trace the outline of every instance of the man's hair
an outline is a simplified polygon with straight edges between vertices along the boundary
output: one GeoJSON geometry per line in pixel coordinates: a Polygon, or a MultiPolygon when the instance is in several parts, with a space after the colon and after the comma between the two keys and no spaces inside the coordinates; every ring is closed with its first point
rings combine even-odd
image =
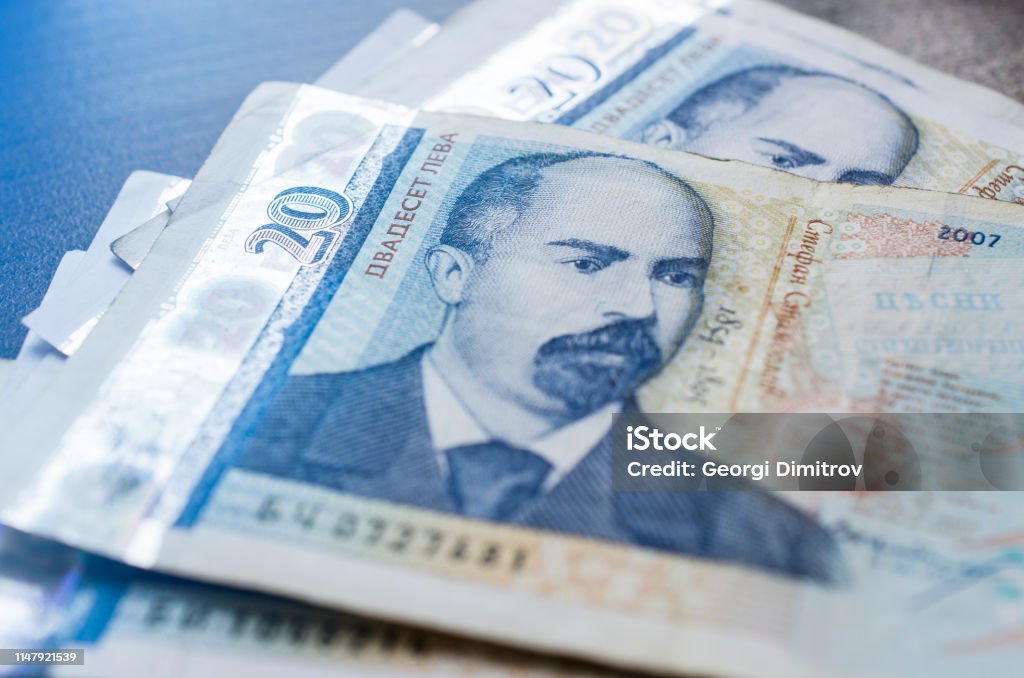
{"type": "Polygon", "coordinates": [[[786,81],[798,78],[823,77],[850,84],[872,94],[889,106],[905,131],[904,143],[899,150],[904,167],[916,153],[919,145],[919,133],[911,118],[885,95],[861,83],[839,75],[823,71],[811,71],[785,65],[767,65],[749,68],[731,73],[697,90],[666,116],[668,120],[683,128],[691,139],[701,135],[720,118],[715,109],[722,103],[736,105],[735,116],[745,113],[759,104],[761,100],[786,81]]]}
{"type": "Polygon", "coordinates": [[[542,181],[545,170],[555,165],[575,160],[590,158],[614,159],[632,163],[651,172],[678,190],[696,213],[704,231],[701,236],[709,248],[713,221],[712,213],[704,201],[686,182],[652,162],[615,154],[582,151],[563,153],[538,153],[514,157],[489,168],[476,177],[462,192],[455,201],[440,239],[440,244],[454,247],[465,252],[479,263],[486,260],[492,243],[500,230],[515,224],[526,211],[542,181]]]}

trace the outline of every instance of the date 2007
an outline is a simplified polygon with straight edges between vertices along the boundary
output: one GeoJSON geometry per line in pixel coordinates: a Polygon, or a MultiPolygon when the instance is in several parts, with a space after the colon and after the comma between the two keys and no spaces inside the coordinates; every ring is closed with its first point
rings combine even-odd
{"type": "Polygon", "coordinates": [[[1002,235],[977,231],[972,232],[961,227],[954,229],[950,226],[944,225],[940,227],[937,238],[943,240],[952,240],[959,243],[969,242],[977,246],[987,245],[990,248],[995,246],[1001,239],[1002,235]]]}

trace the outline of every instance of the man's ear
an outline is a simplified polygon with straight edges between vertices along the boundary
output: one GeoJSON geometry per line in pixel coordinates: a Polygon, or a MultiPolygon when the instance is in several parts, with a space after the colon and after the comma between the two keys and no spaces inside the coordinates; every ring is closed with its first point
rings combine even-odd
{"type": "Polygon", "coordinates": [[[641,140],[646,144],[671,149],[675,148],[681,143],[683,134],[680,129],[670,121],[666,119],[662,119],[651,123],[644,128],[641,135],[641,140]]]}
{"type": "Polygon", "coordinates": [[[466,281],[474,265],[472,258],[462,250],[446,245],[437,245],[427,256],[426,263],[436,293],[441,300],[449,305],[455,305],[461,302],[466,281]]]}
{"type": "Polygon", "coordinates": [[[697,129],[691,130],[685,130],[687,141],[693,141],[713,126],[719,123],[731,121],[747,112],[751,107],[742,101],[730,99],[720,99],[704,104],[699,111],[697,117],[697,129]]]}

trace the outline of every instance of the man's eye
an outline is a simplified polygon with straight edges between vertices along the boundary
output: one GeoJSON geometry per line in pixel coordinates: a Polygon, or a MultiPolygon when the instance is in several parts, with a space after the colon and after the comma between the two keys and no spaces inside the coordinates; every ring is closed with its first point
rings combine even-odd
{"type": "Polygon", "coordinates": [[[792,157],[783,155],[773,155],[771,158],[772,165],[777,168],[782,169],[792,169],[796,167],[797,163],[792,157]]]}
{"type": "Polygon", "coordinates": [[[696,287],[696,279],[692,274],[679,271],[662,273],[658,278],[659,281],[674,287],[696,287]]]}
{"type": "Polygon", "coordinates": [[[578,272],[589,274],[598,272],[605,267],[602,263],[594,259],[586,258],[574,259],[570,262],[578,272]]]}

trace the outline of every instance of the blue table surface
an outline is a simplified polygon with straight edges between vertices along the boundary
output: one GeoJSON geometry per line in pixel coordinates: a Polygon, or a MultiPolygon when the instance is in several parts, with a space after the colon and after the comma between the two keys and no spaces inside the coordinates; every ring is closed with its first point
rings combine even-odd
{"type": "Polygon", "coordinates": [[[313,81],[393,10],[406,6],[435,21],[442,20],[467,0],[287,0],[202,0],[171,2],[164,0],[0,0],[0,273],[0,358],[14,358],[25,334],[20,318],[37,306],[64,251],[87,247],[124,180],[136,168],[192,177],[243,99],[259,83],[266,80],[313,81]]]}

